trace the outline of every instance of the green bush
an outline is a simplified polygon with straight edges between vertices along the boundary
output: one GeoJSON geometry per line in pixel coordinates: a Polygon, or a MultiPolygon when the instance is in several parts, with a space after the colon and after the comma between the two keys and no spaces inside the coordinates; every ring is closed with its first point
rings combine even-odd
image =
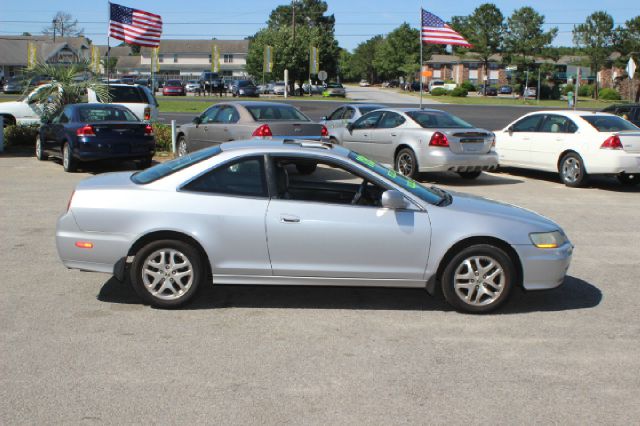
{"type": "Polygon", "coordinates": [[[559,100],[561,97],[560,88],[556,85],[551,86],[543,83],[540,87],[540,99],[549,100],[559,100]]]}
{"type": "Polygon", "coordinates": [[[447,93],[449,92],[445,89],[441,87],[437,87],[433,89],[430,92],[432,96],[441,96],[449,94],[447,93]]]}
{"type": "Polygon", "coordinates": [[[4,143],[6,147],[15,146],[24,146],[35,147],[35,141],[39,131],[40,125],[38,124],[33,124],[29,125],[11,125],[4,128],[4,143]]]}
{"type": "Polygon", "coordinates": [[[604,88],[600,90],[599,94],[599,98],[603,100],[620,100],[621,98],[620,94],[614,89],[610,88],[604,88]]]}
{"type": "Polygon", "coordinates": [[[563,88],[562,90],[562,94],[566,96],[570,92],[574,92],[575,95],[575,89],[573,84],[566,84],[563,88]]]}
{"type": "Polygon", "coordinates": [[[593,89],[594,91],[593,85],[580,85],[579,87],[579,91],[578,95],[584,97],[591,97],[593,94],[593,89]]]}
{"type": "Polygon", "coordinates": [[[451,96],[456,97],[465,97],[468,95],[468,91],[465,88],[461,87],[455,87],[450,93],[451,96]]]}
{"type": "Polygon", "coordinates": [[[460,87],[464,89],[468,92],[474,92],[477,90],[474,84],[469,81],[466,81],[462,83],[460,87]]]}
{"type": "Polygon", "coordinates": [[[172,152],[171,126],[166,124],[154,123],[153,125],[156,142],[156,150],[160,152],[164,151],[167,152],[172,152]]]}

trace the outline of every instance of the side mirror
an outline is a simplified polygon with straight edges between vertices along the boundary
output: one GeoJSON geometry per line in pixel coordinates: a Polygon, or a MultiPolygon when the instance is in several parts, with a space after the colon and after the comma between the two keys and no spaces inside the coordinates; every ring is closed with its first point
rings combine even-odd
{"type": "Polygon", "coordinates": [[[347,124],[346,127],[350,134],[352,133],[354,126],[352,122],[351,122],[347,124]]]}
{"type": "Polygon", "coordinates": [[[396,190],[387,190],[382,194],[381,199],[381,203],[382,207],[392,209],[404,209],[408,207],[408,203],[406,199],[402,193],[396,190]]]}
{"type": "Polygon", "coordinates": [[[323,116],[321,119],[321,121],[326,121],[328,119],[327,116],[323,116]]]}
{"type": "Polygon", "coordinates": [[[513,134],[513,126],[509,126],[507,130],[509,134],[509,136],[512,136],[513,134]]]}
{"type": "Polygon", "coordinates": [[[193,118],[192,123],[194,123],[196,126],[200,124],[202,121],[201,117],[197,116],[193,118]]]}

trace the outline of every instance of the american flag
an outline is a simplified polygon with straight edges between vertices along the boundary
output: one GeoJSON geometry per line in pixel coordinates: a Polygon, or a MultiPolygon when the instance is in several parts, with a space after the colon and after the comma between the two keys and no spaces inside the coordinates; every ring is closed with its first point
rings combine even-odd
{"type": "Polygon", "coordinates": [[[127,43],[147,47],[159,47],[162,30],[162,17],[158,15],[140,10],[127,7],[112,3],[110,3],[110,13],[109,36],[127,43]]]}
{"type": "Polygon", "coordinates": [[[423,43],[432,44],[458,45],[465,47],[472,47],[472,45],[458,33],[449,26],[441,19],[435,15],[422,9],[422,22],[421,37],[423,43]]]}

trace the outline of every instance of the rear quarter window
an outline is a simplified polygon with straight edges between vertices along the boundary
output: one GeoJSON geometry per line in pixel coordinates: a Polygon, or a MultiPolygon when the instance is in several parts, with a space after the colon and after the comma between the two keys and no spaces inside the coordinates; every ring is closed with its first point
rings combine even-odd
{"type": "Polygon", "coordinates": [[[111,96],[111,102],[116,103],[148,103],[148,99],[141,88],[133,86],[129,87],[113,86],[109,88],[109,92],[111,96]]]}

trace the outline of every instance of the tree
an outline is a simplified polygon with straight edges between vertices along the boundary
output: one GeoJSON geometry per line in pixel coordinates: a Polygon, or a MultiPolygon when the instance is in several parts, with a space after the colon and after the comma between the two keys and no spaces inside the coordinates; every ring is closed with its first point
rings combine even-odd
{"type": "MultiPolygon", "coordinates": [[[[615,61],[615,65],[623,69],[625,68],[629,58],[633,57],[637,65],[638,65],[634,78],[640,78],[640,15],[626,21],[624,27],[617,27],[614,33],[614,41],[615,49],[623,55],[615,61]]],[[[640,102],[640,85],[638,85],[635,96],[635,103],[640,102]]]]}
{"type": "Polygon", "coordinates": [[[309,47],[317,47],[319,52],[319,61],[322,69],[335,77],[339,55],[339,47],[334,35],[335,17],[331,15],[325,15],[328,9],[327,2],[319,0],[300,0],[288,5],[279,6],[271,12],[267,23],[267,27],[255,34],[250,45],[247,61],[247,69],[250,74],[256,76],[262,75],[263,53],[265,45],[273,46],[275,60],[273,72],[277,77],[282,76],[285,68],[289,70],[291,85],[296,81],[302,81],[307,79],[309,75],[309,47]]]}
{"type": "MultiPolygon", "coordinates": [[[[613,17],[604,11],[597,11],[587,17],[585,23],[574,26],[573,33],[573,39],[575,44],[583,49],[585,55],[589,57],[591,69],[597,73],[605,63],[612,49],[614,38],[614,26],[613,17]]],[[[598,85],[596,80],[594,93],[594,97],[598,99],[598,85]]]]}
{"type": "Polygon", "coordinates": [[[108,75],[113,74],[116,72],[116,68],[118,59],[117,57],[105,57],[100,61],[104,71],[104,73],[108,75]]]}
{"type": "Polygon", "coordinates": [[[337,73],[340,78],[344,81],[353,81],[359,78],[359,76],[355,75],[352,64],[353,56],[350,52],[345,49],[341,48],[339,53],[337,73]]]}
{"type": "Polygon", "coordinates": [[[24,32],[23,31],[22,36],[29,36],[29,37],[33,35],[29,32],[24,32]]]}
{"type": "Polygon", "coordinates": [[[403,23],[397,28],[390,32],[384,40],[377,46],[373,63],[378,73],[384,78],[394,78],[401,75],[409,77],[413,80],[415,73],[421,68],[419,63],[420,57],[419,31],[413,28],[407,23],[403,23]]]}
{"type": "Polygon", "coordinates": [[[503,41],[503,50],[505,54],[505,59],[510,62],[514,62],[525,65],[527,69],[535,63],[535,55],[541,54],[543,50],[549,46],[555,37],[558,31],[557,26],[544,33],[542,29],[544,22],[544,16],[539,14],[530,7],[523,7],[514,11],[512,15],[507,19],[507,26],[503,41]]]}
{"type": "Polygon", "coordinates": [[[505,28],[504,21],[504,17],[500,10],[496,5],[489,3],[485,3],[476,8],[472,14],[467,17],[452,17],[452,27],[461,33],[473,46],[470,50],[476,54],[482,62],[485,76],[488,75],[489,59],[492,55],[499,53],[503,40],[503,35],[505,28]]]}
{"type": "Polygon", "coordinates": [[[42,30],[42,33],[46,35],[53,35],[54,33],[58,36],[63,37],[69,37],[82,36],[84,32],[84,28],[78,28],[78,20],[73,18],[72,14],[62,11],[58,11],[55,15],[50,25],[42,30]]]}
{"type": "Polygon", "coordinates": [[[351,66],[353,75],[357,78],[364,78],[373,83],[378,80],[378,73],[374,63],[374,61],[378,47],[384,40],[381,35],[376,35],[368,40],[359,44],[354,51],[351,60],[351,66]]]}
{"type": "Polygon", "coordinates": [[[109,101],[110,97],[107,86],[89,72],[89,63],[85,62],[62,66],[38,62],[25,70],[25,76],[27,80],[37,76],[47,75],[51,78],[52,82],[44,85],[35,93],[34,98],[41,107],[41,115],[44,120],[51,118],[59,113],[65,105],[82,102],[87,93],[87,89],[94,89],[99,99],[109,101]]]}

